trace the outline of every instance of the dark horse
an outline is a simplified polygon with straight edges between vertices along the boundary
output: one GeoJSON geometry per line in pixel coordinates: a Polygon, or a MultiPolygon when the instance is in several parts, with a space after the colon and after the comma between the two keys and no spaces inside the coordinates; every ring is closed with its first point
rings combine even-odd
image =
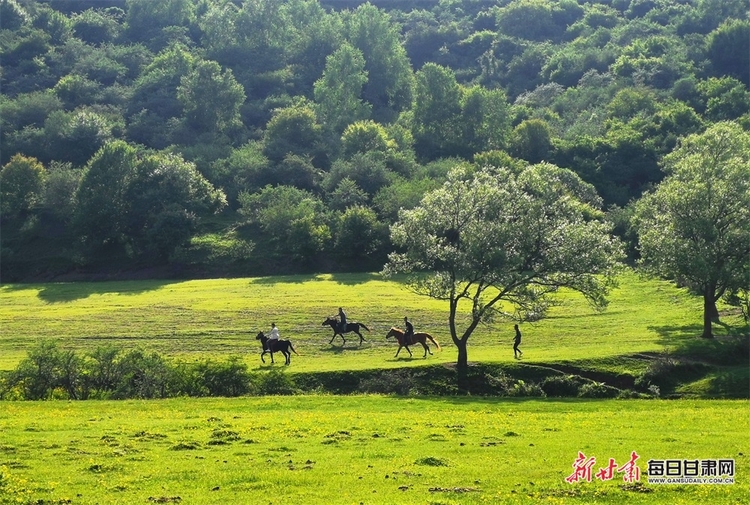
{"type": "Polygon", "coordinates": [[[269,350],[268,345],[269,340],[261,330],[256,337],[256,340],[260,340],[263,350],[260,356],[263,363],[265,363],[263,355],[270,352],[271,358],[271,362],[274,363],[273,352],[281,352],[285,357],[285,364],[289,366],[291,359],[291,355],[290,350],[296,354],[298,354],[296,350],[293,348],[292,343],[288,340],[277,340],[273,347],[273,350],[269,350]]]}
{"type": "Polygon", "coordinates": [[[440,351],[440,347],[437,341],[428,333],[419,332],[412,334],[410,343],[405,342],[405,332],[399,328],[392,327],[386,335],[386,340],[390,337],[394,337],[398,340],[399,347],[395,356],[396,358],[402,348],[404,346],[411,356],[413,356],[408,346],[413,344],[420,343],[424,348],[425,352],[423,357],[426,357],[428,352],[431,356],[433,354],[429,349],[426,340],[429,339],[440,351]]]}
{"type": "Polygon", "coordinates": [[[360,327],[369,332],[369,328],[362,323],[357,322],[351,323],[347,323],[346,330],[342,332],[339,326],[339,322],[336,318],[327,317],[321,326],[330,326],[334,332],[329,344],[331,345],[336,335],[340,335],[345,346],[346,340],[343,333],[354,332],[359,336],[360,340],[359,345],[365,340],[363,336],[360,332],[360,327]]]}

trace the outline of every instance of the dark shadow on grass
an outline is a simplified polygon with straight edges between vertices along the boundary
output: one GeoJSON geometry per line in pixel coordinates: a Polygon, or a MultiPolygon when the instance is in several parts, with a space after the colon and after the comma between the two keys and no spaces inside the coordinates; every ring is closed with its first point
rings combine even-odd
{"type": "Polygon", "coordinates": [[[708,391],[709,395],[718,397],[741,398],[750,398],[750,369],[744,367],[726,367],[719,372],[711,379],[708,391]]]}
{"type": "Polygon", "coordinates": [[[356,286],[374,280],[383,280],[382,276],[376,273],[348,273],[344,274],[340,273],[325,274],[319,273],[311,273],[309,274],[289,275],[267,276],[254,278],[250,281],[250,285],[270,285],[280,283],[299,284],[312,281],[332,281],[338,284],[349,286],[356,286]]]}
{"type": "MultiPolygon", "coordinates": [[[[574,404],[600,402],[613,402],[613,399],[607,398],[576,398],[554,397],[520,397],[498,396],[477,396],[465,395],[443,396],[421,395],[409,395],[405,396],[396,396],[388,397],[397,400],[426,400],[432,402],[436,402],[440,401],[444,403],[456,405],[466,404],[477,405],[495,405],[500,403],[507,404],[522,404],[530,402],[542,402],[548,404],[574,404]]],[[[562,410],[559,414],[566,414],[562,410]]]]}
{"type": "Polygon", "coordinates": [[[375,280],[383,280],[383,278],[380,274],[374,273],[368,273],[346,274],[335,273],[331,275],[331,280],[339,284],[349,286],[354,286],[375,280]]]}
{"type": "Polygon", "coordinates": [[[39,289],[37,297],[48,303],[64,303],[87,298],[93,295],[113,293],[124,295],[138,294],[159,289],[167,285],[182,281],[168,280],[136,280],[134,281],[101,281],[71,282],[36,284],[22,284],[4,285],[1,289],[8,291],[18,291],[32,289],[39,289]]]}
{"type": "Polygon", "coordinates": [[[371,346],[360,345],[344,346],[336,346],[332,344],[329,347],[321,349],[321,352],[326,353],[337,355],[342,354],[345,352],[354,352],[366,350],[370,350],[371,346]]]}
{"type": "Polygon", "coordinates": [[[702,325],[696,324],[695,325],[673,326],[652,326],[648,329],[658,333],[660,337],[658,343],[668,349],[670,353],[677,357],[697,361],[718,365],[750,365],[750,336],[743,334],[743,329],[730,327],[731,331],[726,335],[718,335],[712,339],[705,339],[700,337],[702,330],[702,325]]]}
{"type": "Polygon", "coordinates": [[[257,285],[271,285],[280,283],[295,284],[301,284],[310,281],[316,280],[318,274],[304,274],[300,275],[272,276],[259,277],[251,279],[249,283],[250,286],[257,285]]]}

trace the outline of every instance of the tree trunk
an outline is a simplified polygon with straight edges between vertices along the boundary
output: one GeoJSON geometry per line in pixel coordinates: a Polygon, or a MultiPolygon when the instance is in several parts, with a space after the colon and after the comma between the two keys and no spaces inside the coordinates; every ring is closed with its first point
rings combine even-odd
{"type": "Polygon", "coordinates": [[[457,385],[460,392],[464,393],[468,392],[468,361],[467,344],[465,340],[461,339],[456,339],[454,343],[457,347],[458,351],[458,356],[456,368],[457,372],[457,385]]]}
{"type": "Polygon", "coordinates": [[[713,297],[711,297],[713,301],[711,302],[710,315],[712,321],[717,323],[720,322],[720,318],[718,310],[716,305],[716,301],[714,299],[715,297],[711,296],[713,297]]]}
{"type": "Polygon", "coordinates": [[[707,287],[704,292],[704,304],[703,331],[702,338],[713,338],[712,329],[712,325],[713,313],[716,309],[713,290],[707,287]]]}

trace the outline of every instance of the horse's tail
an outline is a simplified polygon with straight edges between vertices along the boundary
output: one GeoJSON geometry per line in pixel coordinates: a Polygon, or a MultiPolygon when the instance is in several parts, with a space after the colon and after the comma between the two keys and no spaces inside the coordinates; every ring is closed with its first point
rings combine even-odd
{"type": "Polygon", "coordinates": [[[366,331],[370,332],[370,330],[365,324],[361,323],[358,324],[363,327],[366,331]]]}
{"type": "Polygon", "coordinates": [[[296,354],[299,355],[299,354],[294,348],[291,342],[292,341],[287,341],[289,342],[289,346],[292,351],[296,354]]]}
{"type": "Polygon", "coordinates": [[[439,344],[430,334],[426,334],[426,335],[435,345],[438,350],[441,350],[441,348],[439,344]]]}

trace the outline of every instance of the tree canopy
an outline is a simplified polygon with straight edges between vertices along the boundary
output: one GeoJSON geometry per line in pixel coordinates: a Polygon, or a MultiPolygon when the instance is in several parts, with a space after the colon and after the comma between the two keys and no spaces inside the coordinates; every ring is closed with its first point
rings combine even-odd
{"type": "Polygon", "coordinates": [[[657,273],[689,287],[702,295],[704,300],[703,337],[712,338],[712,317],[719,317],[714,304],[727,290],[748,288],[746,273],[750,264],[750,134],[733,123],[717,123],[703,133],[687,136],[672,153],[663,158],[667,176],[654,191],[645,195],[637,204],[637,223],[643,264],[657,273]]]}
{"type": "Polygon", "coordinates": [[[550,295],[562,287],[580,292],[597,308],[604,308],[622,255],[619,241],[611,235],[611,226],[602,219],[601,202],[594,189],[569,170],[544,163],[525,167],[518,173],[503,167],[486,167],[476,171],[459,168],[452,171],[443,186],[427,194],[416,208],[399,212],[399,221],[391,227],[392,241],[405,251],[392,253],[384,270],[387,274],[406,273],[410,275],[409,286],[416,292],[448,303],[450,334],[459,351],[458,366],[465,369],[467,365],[467,341],[479,324],[492,321],[497,316],[522,321],[543,317],[552,302],[550,295]]]}

